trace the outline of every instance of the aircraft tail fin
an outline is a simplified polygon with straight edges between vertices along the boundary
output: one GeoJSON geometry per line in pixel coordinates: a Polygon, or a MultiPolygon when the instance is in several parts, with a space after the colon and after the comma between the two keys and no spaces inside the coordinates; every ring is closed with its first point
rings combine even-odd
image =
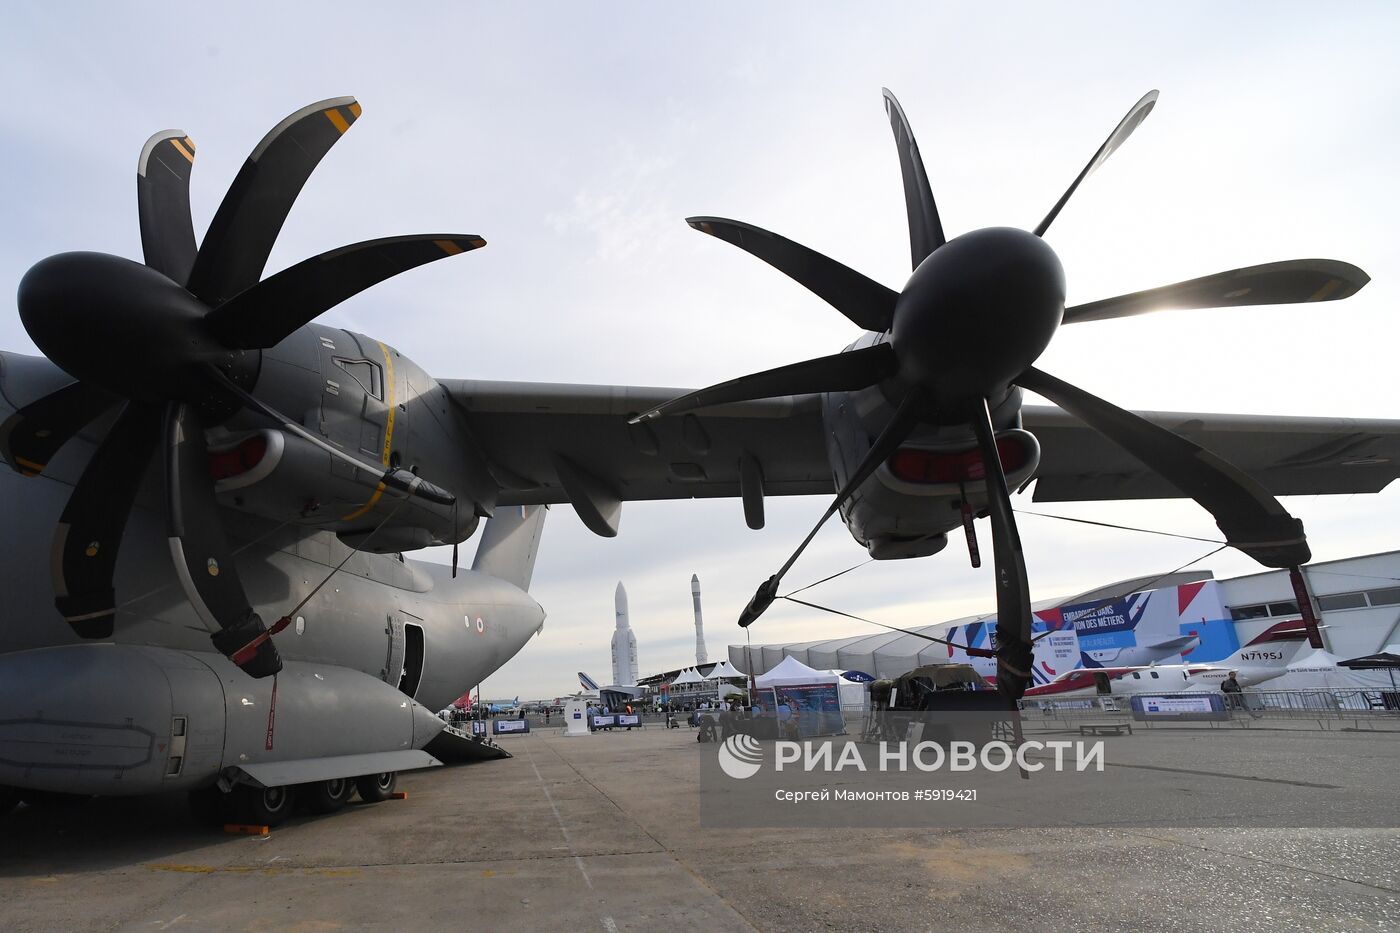
{"type": "Polygon", "coordinates": [[[548,505],[500,507],[487,522],[471,569],[507,581],[528,592],[537,555],[548,505]]]}
{"type": "Polygon", "coordinates": [[[581,687],[586,691],[598,691],[600,688],[596,681],[584,672],[580,671],[578,674],[581,687]]]}
{"type": "Polygon", "coordinates": [[[1255,667],[1284,668],[1291,662],[1303,645],[1307,644],[1309,637],[1308,631],[1301,618],[1272,624],[1231,655],[1212,665],[1220,667],[1255,667]]]}

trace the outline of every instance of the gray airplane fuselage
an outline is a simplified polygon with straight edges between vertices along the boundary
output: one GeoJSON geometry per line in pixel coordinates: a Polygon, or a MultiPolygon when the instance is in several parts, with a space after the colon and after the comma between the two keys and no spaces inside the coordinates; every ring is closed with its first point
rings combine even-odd
{"type": "MultiPolygon", "coordinates": [[[[485,573],[404,559],[399,550],[464,539],[475,529],[482,497],[463,497],[460,515],[395,498],[326,458],[303,457],[278,437],[252,468],[218,484],[222,515],[251,604],[268,623],[295,611],[293,623],[274,638],[286,666],[276,678],[252,679],[216,650],[175,576],[167,536],[158,457],[150,466],[122,540],[115,581],[118,616],[111,641],[80,640],[55,609],[49,545],[73,486],[113,419],[94,421],[60,451],[38,477],[0,469],[6,551],[0,562],[0,785],[95,794],[129,794],[204,786],[234,767],[265,777],[257,768],[300,763],[292,778],[317,779],[399,769],[377,755],[421,749],[443,728],[434,713],[508,661],[543,624],[544,610],[519,586],[485,573]]],[[[416,366],[383,343],[313,324],[264,354],[256,392],[288,411],[305,413],[303,425],[372,464],[391,457],[450,489],[474,488],[454,411],[444,392],[416,366]]],[[[44,358],[0,353],[0,422],[23,405],[72,379],[44,358]]],[[[211,449],[270,434],[266,425],[243,413],[210,433],[211,449]]]]}

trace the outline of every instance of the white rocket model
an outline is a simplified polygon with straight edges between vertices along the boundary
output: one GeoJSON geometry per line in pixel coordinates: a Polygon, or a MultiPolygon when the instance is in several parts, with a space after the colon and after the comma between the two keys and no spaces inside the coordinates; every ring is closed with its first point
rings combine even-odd
{"type": "Polygon", "coordinates": [[[615,616],[616,626],[611,643],[612,671],[612,682],[617,685],[628,686],[636,686],[639,674],[636,640],[629,623],[627,597],[623,584],[619,581],[615,593],[615,616]]]}
{"type": "Polygon", "coordinates": [[[704,639],[703,626],[700,597],[700,587],[698,576],[693,574],[691,584],[691,590],[693,598],[694,614],[696,633],[696,665],[707,663],[707,652],[704,639]]]}

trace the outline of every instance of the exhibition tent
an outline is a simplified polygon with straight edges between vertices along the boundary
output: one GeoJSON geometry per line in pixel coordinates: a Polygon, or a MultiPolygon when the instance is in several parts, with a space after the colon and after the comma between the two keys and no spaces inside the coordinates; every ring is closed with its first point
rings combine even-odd
{"type": "Polygon", "coordinates": [[[756,683],[759,688],[786,686],[824,685],[838,685],[840,681],[839,675],[812,668],[789,656],[768,672],[757,677],[756,683]]]}
{"type": "Polygon", "coordinates": [[[837,676],[837,681],[840,704],[843,710],[862,710],[868,707],[869,683],[846,679],[844,670],[830,670],[823,672],[837,676]]]}
{"type": "Polygon", "coordinates": [[[1355,670],[1341,665],[1338,658],[1323,649],[1318,649],[1295,660],[1288,665],[1284,674],[1258,684],[1257,690],[1373,690],[1392,688],[1389,676],[1385,671],[1373,670],[1355,670]]]}
{"type": "Polygon", "coordinates": [[[791,656],[786,658],[774,668],[755,679],[760,692],[759,704],[768,709],[778,709],[781,723],[789,722],[784,708],[789,707],[802,737],[844,733],[844,719],[841,713],[840,686],[843,682],[840,674],[811,668],[791,656]]]}
{"type": "Polygon", "coordinates": [[[709,674],[705,676],[704,680],[723,679],[742,679],[747,676],[735,667],[726,659],[714,667],[709,674]]]}

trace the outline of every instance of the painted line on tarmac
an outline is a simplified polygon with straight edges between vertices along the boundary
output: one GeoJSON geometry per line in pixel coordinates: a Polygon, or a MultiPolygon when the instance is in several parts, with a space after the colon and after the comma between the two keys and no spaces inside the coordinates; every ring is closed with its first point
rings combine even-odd
{"type": "MultiPolygon", "coordinates": [[[[525,748],[533,770],[549,803],[568,849],[589,890],[594,890],[593,884],[580,857],[577,852],[556,804],[534,760],[528,744],[525,748]]],[[[618,933],[618,927],[615,920],[609,915],[605,915],[600,918],[605,933],[618,933]]]]}
{"type": "Polygon", "coordinates": [[[758,930],[737,907],[718,891],[691,865],[663,843],[635,817],[622,808],[608,792],[581,772],[573,762],[567,759],[551,743],[546,745],[558,761],[567,766],[578,778],[589,786],[611,805],[617,813],[627,820],[657,845],[657,854],[663,853],[691,877],[693,881],[710,894],[731,911],[748,929],[758,930]]]}
{"type": "Polygon", "coordinates": [[[527,757],[529,758],[532,768],[549,803],[568,849],[589,890],[593,890],[593,885],[580,857],[576,850],[556,804],[534,760],[533,755],[528,746],[526,746],[527,757]]]}

